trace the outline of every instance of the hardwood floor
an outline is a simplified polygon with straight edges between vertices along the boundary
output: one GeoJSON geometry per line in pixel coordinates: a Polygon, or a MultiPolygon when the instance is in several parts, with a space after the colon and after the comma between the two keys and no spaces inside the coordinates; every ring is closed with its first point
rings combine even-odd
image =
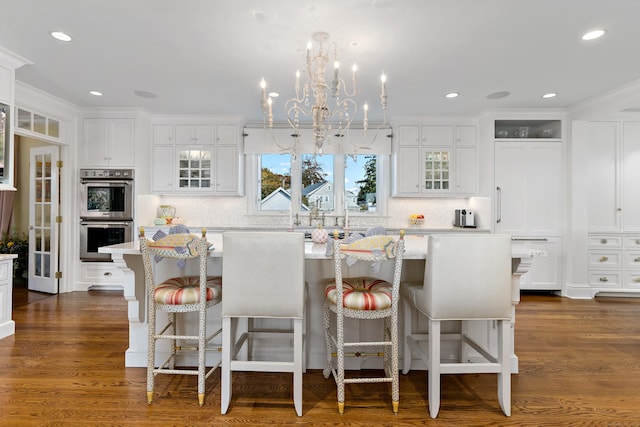
{"type": "Polygon", "coordinates": [[[80,292],[51,296],[16,289],[14,301],[16,335],[0,341],[0,426],[214,426],[230,424],[248,426],[300,424],[318,426],[348,425],[353,426],[407,426],[422,425],[445,426],[640,426],[640,299],[599,298],[595,300],[572,300],[546,295],[525,295],[517,308],[516,349],[520,362],[520,373],[512,377],[512,415],[509,419],[501,413],[497,400],[495,375],[451,375],[443,377],[441,410],[437,421],[428,418],[425,373],[417,370],[401,378],[400,414],[392,415],[388,385],[348,385],[345,415],[337,414],[335,384],[315,369],[304,376],[304,416],[298,419],[293,408],[290,374],[234,373],[234,393],[229,413],[220,416],[219,373],[208,379],[205,407],[197,405],[195,376],[162,376],[157,379],[155,402],[147,406],[145,392],[145,368],[124,368],[123,353],[127,347],[128,331],[126,303],[119,292],[80,292]]]}

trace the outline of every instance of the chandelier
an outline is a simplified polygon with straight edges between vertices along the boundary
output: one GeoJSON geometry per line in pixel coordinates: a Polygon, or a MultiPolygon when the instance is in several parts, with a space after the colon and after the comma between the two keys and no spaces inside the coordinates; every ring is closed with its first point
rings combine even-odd
{"type": "MultiPolygon", "coordinates": [[[[312,136],[317,152],[322,153],[322,146],[330,141],[332,135],[348,136],[350,128],[359,109],[354,98],[358,95],[357,84],[357,67],[354,63],[351,70],[351,85],[349,89],[342,76],[335,42],[328,44],[329,34],[325,32],[316,32],[311,37],[319,46],[314,54],[312,40],[308,42],[304,57],[304,81],[298,69],[295,75],[295,96],[285,102],[284,109],[288,123],[294,130],[294,146],[284,147],[276,140],[277,145],[284,150],[291,150],[297,145],[301,126],[311,121],[312,136]],[[333,65],[333,73],[329,76],[327,68],[333,65]],[[301,124],[300,120],[304,117],[308,118],[301,124]]],[[[260,81],[261,91],[261,103],[265,125],[273,129],[273,100],[271,95],[267,95],[265,78],[260,81]]],[[[377,131],[386,125],[386,107],[387,103],[386,84],[386,76],[383,71],[381,77],[380,102],[384,121],[377,127],[377,131]]],[[[365,102],[362,107],[363,111],[362,127],[366,136],[369,125],[368,116],[369,105],[365,102]]]]}

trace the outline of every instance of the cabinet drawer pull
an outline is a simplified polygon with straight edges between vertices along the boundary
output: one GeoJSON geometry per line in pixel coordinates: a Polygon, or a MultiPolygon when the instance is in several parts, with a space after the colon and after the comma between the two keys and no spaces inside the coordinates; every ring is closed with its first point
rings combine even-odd
{"type": "Polygon", "coordinates": [[[635,243],[638,245],[640,245],[640,239],[636,239],[635,243]]]}
{"type": "Polygon", "coordinates": [[[608,278],[606,277],[600,277],[599,280],[601,282],[608,282],[608,278]]]}
{"type": "Polygon", "coordinates": [[[608,261],[609,258],[606,256],[602,256],[599,260],[600,262],[604,262],[608,261]]]}
{"type": "Polygon", "coordinates": [[[640,257],[636,257],[634,260],[634,262],[640,262],[640,257]]]}
{"type": "Polygon", "coordinates": [[[603,239],[605,238],[601,239],[601,244],[607,244],[608,240],[607,242],[607,239],[603,239]]]}
{"type": "Polygon", "coordinates": [[[635,279],[634,277],[634,282],[640,282],[640,277],[636,277],[635,279]]]}
{"type": "Polygon", "coordinates": [[[110,276],[113,274],[110,272],[106,272],[105,271],[104,276],[110,276]]]}

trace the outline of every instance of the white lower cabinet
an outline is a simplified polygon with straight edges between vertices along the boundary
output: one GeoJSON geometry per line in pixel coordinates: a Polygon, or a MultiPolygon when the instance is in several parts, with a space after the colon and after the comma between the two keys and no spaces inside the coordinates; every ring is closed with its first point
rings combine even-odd
{"type": "Polygon", "coordinates": [[[514,237],[512,243],[514,247],[520,245],[531,249],[544,251],[547,255],[544,257],[537,257],[526,275],[521,276],[520,287],[521,290],[533,290],[556,291],[561,290],[562,277],[561,276],[562,255],[561,250],[561,237],[530,238],[524,238],[514,237]]]}
{"type": "Polygon", "coordinates": [[[0,259],[0,339],[15,334],[15,323],[12,319],[12,299],[13,259],[0,259]]]}
{"type": "Polygon", "coordinates": [[[95,288],[123,288],[123,274],[122,270],[118,268],[111,262],[82,262],[81,267],[81,281],[88,289],[95,288]]]}
{"type": "Polygon", "coordinates": [[[640,234],[595,234],[589,234],[588,264],[589,268],[589,285],[594,296],[600,292],[640,292],[640,234]]]}

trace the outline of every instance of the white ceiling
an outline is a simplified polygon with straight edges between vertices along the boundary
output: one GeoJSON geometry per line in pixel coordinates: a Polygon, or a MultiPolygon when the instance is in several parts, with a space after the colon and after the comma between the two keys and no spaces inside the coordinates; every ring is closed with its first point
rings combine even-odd
{"type": "Polygon", "coordinates": [[[302,67],[302,51],[313,32],[329,32],[343,64],[359,63],[359,87],[371,103],[370,118],[380,118],[377,106],[381,70],[388,74],[388,113],[390,117],[425,115],[468,115],[495,108],[565,108],[639,79],[640,1],[636,0],[181,0],[1,0],[0,45],[34,63],[16,70],[16,79],[82,107],[142,107],[155,114],[235,114],[250,120],[262,120],[259,102],[259,79],[265,77],[270,89],[281,93],[280,104],[292,93],[295,69],[302,67]],[[607,28],[605,37],[591,42],[581,41],[581,35],[592,28],[607,28]],[[58,42],[48,34],[57,29],[74,37],[70,43],[58,42]],[[508,90],[512,95],[502,99],[487,99],[488,94],[508,90]],[[158,98],[146,99],[133,94],[137,90],[153,92],[158,98]],[[557,98],[545,100],[540,97],[547,92],[558,92],[557,98]],[[450,91],[461,92],[457,99],[443,98],[450,91]],[[93,88],[105,94],[100,98],[88,94],[93,88]]]}

